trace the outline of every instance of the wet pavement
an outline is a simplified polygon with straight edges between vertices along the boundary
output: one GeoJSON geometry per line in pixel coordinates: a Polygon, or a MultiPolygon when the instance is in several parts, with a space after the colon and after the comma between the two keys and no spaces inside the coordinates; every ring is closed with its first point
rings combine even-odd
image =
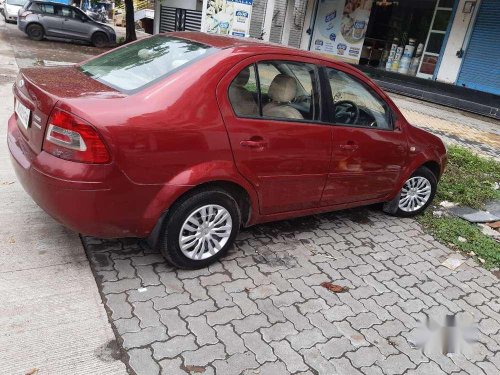
{"type": "Polygon", "coordinates": [[[62,64],[67,63],[69,64],[81,62],[95,55],[102,53],[108,49],[97,48],[85,43],[77,43],[59,40],[58,41],[52,40],[35,41],[31,40],[22,32],[18,29],[16,24],[8,23],[5,30],[6,34],[6,38],[12,46],[17,64],[21,68],[33,66],[39,66],[50,65],[51,63],[62,64]]]}
{"type": "MultiPolygon", "coordinates": [[[[23,190],[16,177],[12,166],[6,140],[7,122],[13,111],[12,86],[18,71],[14,52],[9,42],[11,25],[7,30],[0,15],[0,328],[0,374],[11,375],[36,374],[40,375],[53,374],[63,375],[88,374],[117,375],[126,373],[125,366],[117,356],[116,339],[110,326],[87,258],[78,234],[66,229],[41,210],[23,190]]],[[[38,56],[38,49],[31,54],[38,56]]],[[[18,49],[21,42],[15,40],[18,49]]]]}

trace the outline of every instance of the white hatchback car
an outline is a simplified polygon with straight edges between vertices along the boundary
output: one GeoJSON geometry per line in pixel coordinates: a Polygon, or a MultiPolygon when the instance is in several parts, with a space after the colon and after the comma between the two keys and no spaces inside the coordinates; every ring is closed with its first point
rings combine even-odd
{"type": "Polygon", "coordinates": [[[28,0],[5,0],[3,7],[4,16],[7,22],[8,21],[17,21],[19,9],[20,10],[28,0]]]}

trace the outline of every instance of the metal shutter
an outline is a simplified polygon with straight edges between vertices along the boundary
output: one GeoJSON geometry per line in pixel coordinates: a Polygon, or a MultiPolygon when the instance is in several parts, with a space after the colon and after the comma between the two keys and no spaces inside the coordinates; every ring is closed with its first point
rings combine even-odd
{"type": "Polygon", "coordinates": [[[262,32],[265,15],[267,3],[267,0],[254,0],[252,8],[252,13],[250,23],[250,28],[249,33],[251,38],[260,38],[262,32]]]}
{"type": "Polygon", "coordinates": [[[304,23],[305,21],[305,16],[307,5],[307,0],[295,0],[294,13],[292,27],[290,32],[289,41],[288,45],[293,47],[300,48],[304,23]]]}
{"type": "Polygon", "coordinates": [[[499,46],[500,34],[500,1],[496,0],[483,0],[480,5],[479,11],[464,58],[458,79],[456,84],[474,89],[495,94],[500,95],[500,50],[499,46]]]}
{"type": "Polygon", "coordinates": [[[176,21],[176,8],[161,6],[160,11],[160,22],[159,31],[160,33],[167,32],[171,32],[175,31],[176,21]]]}
{"type": "Polygon", "coordinates": [[[200,31],[201,29],[202,17],[202,13],[201,11],[191,10],[187,9],[185,15],[185,20],[184,31],[200,31]]]}

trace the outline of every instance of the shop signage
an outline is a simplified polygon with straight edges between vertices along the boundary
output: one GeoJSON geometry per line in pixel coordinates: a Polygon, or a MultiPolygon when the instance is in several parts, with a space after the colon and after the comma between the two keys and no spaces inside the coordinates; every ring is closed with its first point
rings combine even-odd
{"type": "Polygon", "coordinates": [[[358,63],[359,61],[369,19],[371,10],[372,0],[319,0],[313,36],[312,40],[311,49],[319,52],[338,56],[341,60],[353,63],[358,63]]]}
{"type": "Polygon", "coordinates": [[[202,31],[212,33],[245,37],[249,36],[251,14],[252,10],[253,0],[204,0],[202,20],[202,31]]]}

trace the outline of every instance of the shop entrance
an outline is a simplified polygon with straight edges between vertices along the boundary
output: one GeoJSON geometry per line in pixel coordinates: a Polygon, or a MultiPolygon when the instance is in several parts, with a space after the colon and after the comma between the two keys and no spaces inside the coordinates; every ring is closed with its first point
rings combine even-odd
{"type": "Polygon", "coordinates": [[[433,78],[435,73],[450,21],[455,0],[352,0],[317,0],[314,14],[310,49],[321,53],[330,54],[344,61],[396,73],[424,78],[433,78]]]}

